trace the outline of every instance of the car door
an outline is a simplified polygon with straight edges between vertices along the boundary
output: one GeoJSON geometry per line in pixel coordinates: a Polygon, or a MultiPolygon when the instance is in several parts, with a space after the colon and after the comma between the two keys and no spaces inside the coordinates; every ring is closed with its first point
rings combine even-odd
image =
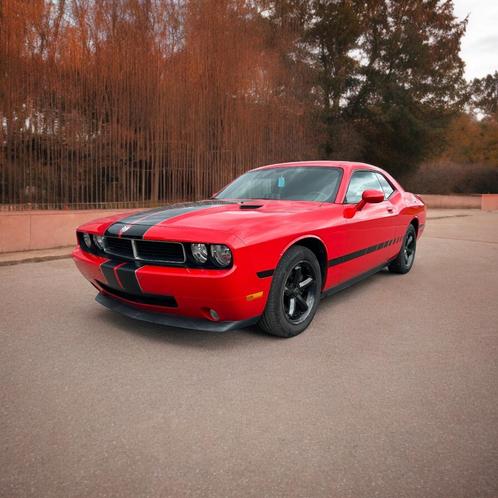
{"type": "MultiPolygon", "coordinates": [[[[392,217],[392,222],[394,230],[394,237],[396,238],[403,237],[406,231],[406,221],[404,224],[400,213],[402,202],[402,195],[384,175],[380,172],[376,171],[377,176],[385,195],[385,200],[388,201],[387,206],[388,210],[391,211],[392,217]]],[[[398,244],[396,244],[396,254],[399,249],[398,244]]]]}
{"type": "MultiPolygon", "coordinates": [[[[355,211],[351,217],[345,217],[341,240],[338,245],[343,253],[330,260],[331,271],[338,271],[337,276],[340,281],[346,281],[356,277],[387,262],[394,254],[394,240],[396,210],[385,194],[384,201],[377,203],[368,203],[360,210],[355,211]]],[[[351,176],[344,200],[345,209],[349,209],[360,201],[365,190],[376,190],[385,192],[375,170],[355,170],[351,176]]]]}

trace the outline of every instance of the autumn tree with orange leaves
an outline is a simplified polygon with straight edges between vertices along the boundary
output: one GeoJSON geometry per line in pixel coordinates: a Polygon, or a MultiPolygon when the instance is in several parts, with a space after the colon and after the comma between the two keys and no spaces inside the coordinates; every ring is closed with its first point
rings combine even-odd
{"type": "Polygon", "coordinates": [[[0,197],[2,203],[30,202],[41,205],[112,205],[123,202],[143,204],[167,200],[204,197],[211,194],[240,172],[265,162],[314,157],[314,140],[305,107],[292,92],[273,33],[251,2],[219,0],[181,2],[173,0],[71,0],[52,2],[41,0],[6,0],[2,3],[1,76],[0,113],[2,124],[2,147],[0,163],[0,197]]]}

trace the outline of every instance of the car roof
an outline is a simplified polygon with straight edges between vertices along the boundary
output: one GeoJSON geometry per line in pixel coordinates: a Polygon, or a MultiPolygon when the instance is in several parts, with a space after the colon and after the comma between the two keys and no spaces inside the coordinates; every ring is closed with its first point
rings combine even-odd
{"type": "Polygon", "coordinates": [[[290,167],[307,167],[311,166],[330,167],[339,167],[345,169],[354,169],[363,168],[377,170],[382,170],[376,166],[365,163],[345,161],[327,161],[319,160],[317,161],[309,161],[289,162],[272,164],[259,167],[254,170],[275,168],[290,167]]]}
{"type": "MultiPolygon", "coordinates": [[[[385,170],[381,169],[381,168],[367,163],[347,161],[330,161],[318,160],[316,161],[304,161],[279,163],[262,166],[254,169],[252,171],[263,169],[301,167],[334,167],[343,169],[345,174],[344,176],[347,180],[354,170],[369,170],[378,172],[385,176],[397,190],[404,192],[403,188],[396,179],[385,170]]],[[[341,188],[345,188],[345,185],[338,190],[338,196],[341,192],[341,188]]]]}

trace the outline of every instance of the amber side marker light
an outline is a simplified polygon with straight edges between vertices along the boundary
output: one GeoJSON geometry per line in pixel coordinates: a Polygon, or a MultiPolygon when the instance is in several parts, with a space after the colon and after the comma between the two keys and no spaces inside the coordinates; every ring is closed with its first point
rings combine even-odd
{"type": "Polygon", "coordinates": [[[253,300],[261,298],[263,295],[263,291],[262,291],[247,295],[246,298],[247,301],[253,301],[253,300]]]}

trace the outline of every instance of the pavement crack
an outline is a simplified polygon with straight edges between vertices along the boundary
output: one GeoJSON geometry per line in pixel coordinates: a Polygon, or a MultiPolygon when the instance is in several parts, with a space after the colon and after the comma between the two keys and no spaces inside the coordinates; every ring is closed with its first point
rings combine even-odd
{"type": "Polygon", "coordinates": [[[424,238],[436,239],[449,240],[462,241],[480,243],[490,244],[494,245],[498,245],[498,241],[493,241],[481,240],[471,239],[452,237],[440,237],[436,236],[424,235],[424,238]]]}
{"type": "Polygon", "coordinates": [[[434,220],[445,219],[454,218],[469,217],[474,215],[468,214],[459,214],[457,215],[439,216],[432,217],[430,216],[427,217],[428,220],[434,220]]]}

